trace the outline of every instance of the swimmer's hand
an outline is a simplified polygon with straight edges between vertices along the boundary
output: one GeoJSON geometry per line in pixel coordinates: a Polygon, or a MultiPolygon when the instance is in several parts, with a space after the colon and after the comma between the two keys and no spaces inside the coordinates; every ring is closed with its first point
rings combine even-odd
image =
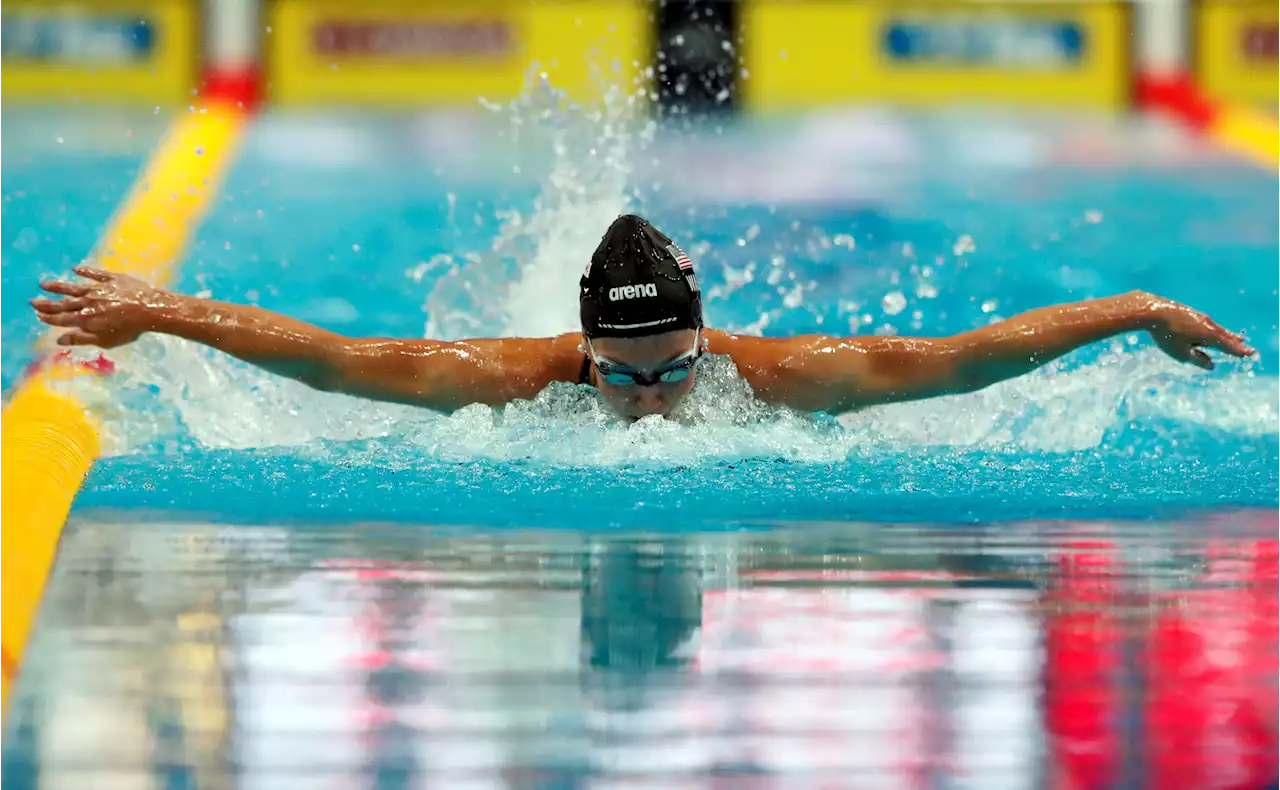
{"type": "Polygon", "coordinates": [[[1137,305],[1138,312],[1147,316],[1147,328],[1160,349],[1176,360],[1194,365],[1206,370],[1213,370],[1214,363],[1205,352],[1204,348],[1213,348],[1236,357],[1247,357],[1256,354],[1255,350],[1247,345],[1242,335],[1230,332],[1205,315],[1187,306],[1142,292],[1129,295],[1137,305]]]}
{"type": "Polygon", "coordinates": [[[131,343],[144,333],[153,329],[157,314],[173,301],[176,296],[132,276],[81,265],[73,269],[85,281],[45,280],[40,285],[45,292],[64,297],[60,299],[41,297],[30,300],[38,319],[48,325],[68,329],[56,341],[63,346],[90,345],[108,349],[131,343]]]}

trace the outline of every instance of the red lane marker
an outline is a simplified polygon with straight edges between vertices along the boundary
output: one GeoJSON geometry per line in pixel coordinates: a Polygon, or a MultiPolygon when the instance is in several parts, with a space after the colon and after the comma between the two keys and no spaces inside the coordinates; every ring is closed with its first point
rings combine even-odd
{"type": "Polygon", "coordinates": [[[1202,92],[1189,74],[1179,74],[1170,76],[1139,74],[1135,90],[1135,100],[1139,106],[1152,108],[1168,113],[1199,130],[1206,129],[1220,113],[1220,107],[1202,92]]]}
{"type": "Polygon", "coordinates": [[[24,378],[32,376],[44,370],[57,365],[71,365],[84,371],[100,375],[109,375],[117,373],[117,368],[114,362],[106,357],[105,353],[101,352],[94,358],[73,360],[71,349],[64,349],[51,354],[40,357],[29,365],[23,373],[24,378]]]}

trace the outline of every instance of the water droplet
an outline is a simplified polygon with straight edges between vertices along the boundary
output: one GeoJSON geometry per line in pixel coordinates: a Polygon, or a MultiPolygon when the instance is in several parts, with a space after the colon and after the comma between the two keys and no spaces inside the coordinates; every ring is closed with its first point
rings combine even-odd
{"type": "Polygon", "coordinates": [[[919,298],[930,299],[937,297],[938,291],[936,287],[929,283],[921,283],[917,286],[916,293],[919,298]]]}
{"type": "Polygon", "coordinates": [[[785,295],[783,301],[784,306],[789,309],[793,309],[799,306],[803,301],[803,288],[797,286],[785,295]]]}
{"type": "Polygon", "coordinates": [[[999,304],[997,299],[989,299],[982,302],[981,307],[982,312],[987,314],[991,313],[998,308],[999,304]]]}
{"type": "Polygon", "coordinates": [[[255,211],[255,216],[259,218],[263,218],[265,216],[265,212],[261,209],[259,209],[255,211]]]}
{"type": "Polygon", "coordinates": [[[64,138],[60,136],[56,138],[56,142],[60,145],[64,143],[64,138]]]}
{"type": "Polygon", "coordinates": [[[353,252],[357,252],[357,253],[361,251],[361,246],[357,243],[352,245],[352,248],[353,252]]]}
{"type": "Polygon", "coordinates": [[[893,291],[886,294],[882,300],[882,308],[884,313],[888,315],[895,315],[899,313],[906,307],[907,301],[905,296],[899,291],[893,291]]]}
{"type": "Polygon", "coordinates": [[[1085,212],[1084,217],[1086,221],[1091,224],[1099,224],[1103,219],[1103,215],[1101,211],[1095,210],[1089,210],[1085,212]]]}
{"type": "Polygon", "coordinates": [[[953,247],[953,254],[959,256],[973,252],[975,247],[972,237],[967,234],[962,234],[956,241],[953,247]]]}
{"type": "Polygon", "coordinates": [[[223,249],[226,250],[230,250],[231,248],[231,243],[228,241],[224,241],[223,249]]]}
{"type": "Polygon", "coordinates": [[[201,156],[205,153],[205,149],[202,147],[196,147],[195,150],[195,154],[199,156],[201,156]]]}
{"type": "Polygon", "coordinates": [[[760,233],[760,228],[758,224],[752,224],[747,230],[745,234],[746,241],[751,241],[758,237],[760,233]]]}

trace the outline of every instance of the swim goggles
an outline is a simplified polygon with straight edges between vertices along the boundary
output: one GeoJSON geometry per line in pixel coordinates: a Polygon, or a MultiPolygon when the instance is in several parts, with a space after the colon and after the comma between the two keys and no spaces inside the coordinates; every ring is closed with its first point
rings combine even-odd
{"type": "Polygon", "coordinates": [[[651,386],[661,383],[677,383],[686,379],[694,368],[701,356],[701,332],[695,336],[694,347],[690,351],[660,368],[651,372],[638,370],[600,359],[588,339],[587,346],[593,363],[602,379],[615,386],[651,386]]]}

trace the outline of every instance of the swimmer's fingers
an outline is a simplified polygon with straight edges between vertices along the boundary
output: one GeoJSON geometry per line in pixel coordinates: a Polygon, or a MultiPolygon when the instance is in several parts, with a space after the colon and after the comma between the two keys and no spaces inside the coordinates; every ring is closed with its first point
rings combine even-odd
{"type": "Polygon", "coordinates": [[[97,335],[83,330],[73,330],[59,336],[56,341],[58,345],[65,346],[90,345],[100,345],[100,339],[97,335]]]}
{"type": "Polygon", "coordinates": [[[1213,370],[1214,364],[1207,354],[1193,342],[1182,336],[1170,335],[1156,336],[1157,345],[1168,355],[1178,361],[1194,365],[1205,370],[1213,370]]]}
{"type": "Polygon", "coordinates": [[[48,325],[62,327],[80,327],[93,315],[87,310],[78,310],[63,312],[37,312],[37,318],[48,325]]]}
{"type": "Polygon", "coordinates": [[[1204,339],[1204,344],[1237,357],[1247,357],[1256,354],[1256,350],[1247,344],[1243,336],[1239,334],[1230,332],[1211,322],[1214,332],[1204,339]]]}
{"type": "Polygon", "coordinates": [[[1256,353],[1254,349],[1247,344],[1243,336],[1229,331],[1207,317],[1202,317],[1200,325],[1189,331],[1181,333],[1177,339],[1181,340],[1191,346],[1212,348],[1237,357],[1247,357],[1256,353]]]}
{"type": "Polygon", "coordinates": [[[30,304],[38,313],[49,314],[79,311],[87,305],[84,298],[73,297],[59,300],[44,298],[35,298],[30,300],[30,304]]]}
{"type": "Polygon", "coordinates": [[[1173,358],[1196,366],[1205,370],[1214,370],[1215,364],[1205,351],[1204,348],[1214,348],[1238,357],[1247,357],[1256,353],[1253,349],[1244,344],[1242,340],[1233,337],[1231,340],[1217,340],[1209,337],[1199,341],[1193,341],[1182,338],[1172,338],[1160,343],[1162,349],[1173,358]]]}
{"type": "Polygon", "coordinates": [[[82,264],[74,267],[75,273],[87,279],[95,280],[101,282],[108,282],[114,279],[115,275],[110,272],[86,265],[82,264]]]}
{"type": "Polygon", "coordinates": [[[40,287],[47,292],[67,296],[73,296],[77,297],[87,295],[93,286],[83,283],[71,282],[59,280],[45,280],[40,283],[40,287]]]}
{"type": "Polygon", "coordinates": [[[1215,366],[1211,359],[1202,349],[1193,347],[1188,352],[1189,362],[1205,370],[1213,370],[1215,366]]]}
{"type": "Polygon", "coordinates": [[[1200,348],[1212,348],[1237,357],[1246,357],[1254,355],[1256,351],[1246,343],[1242,335],[1230,332],[1205,315],[1184,306],[1176,306],[1165,314],[1164,325],[1156,329],[1153,333],[1162,349],[1175,358],[1211,370],[1212,363],[1200,348]]]}

